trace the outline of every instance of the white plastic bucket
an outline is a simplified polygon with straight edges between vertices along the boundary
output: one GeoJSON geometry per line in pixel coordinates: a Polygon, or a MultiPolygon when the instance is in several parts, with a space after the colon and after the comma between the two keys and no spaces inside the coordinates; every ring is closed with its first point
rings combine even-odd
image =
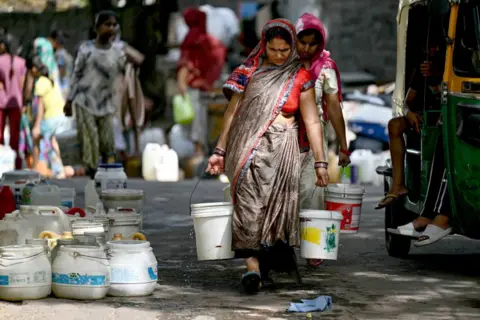
{"type": "Polygon", "coordinates": [[[361,210],[363,198],[365,191],[363,187],[357,185],[343,184],[333,184],[327,186],[325,189],[325,200],[326,210],[336,211],[341,213],[343,216],[341,227],[341,233],[357,233],[360,226],[361,210]]]}
{"type": "Polygon", "coordinates": [[[106,189],[101,192],[101,198],[105,211],[108,212],[112,209],[116,211],[116,210],[121,209],[134,209],[136,213],[140,214],[143,224],[143,216],[144,194],[144,190],[130,189],[106,189]]]}
{"type": "Polygon", "coordinates": [[[90,246],[61,246],[55,259],[52,268],[52,290],[56,297],[60,298],[80,300],[95,300],[104,298],[109,290],[110,284],[110,272],[109,263],[105,251],[98,247],[90,246]]]}
{"type": "Polygon", "coordinates": [[[123,238],[130,238],[133,234],[141,231],[140,227],[141,223],[141,218],[139,214],[133,213],[114,213],[112,214],[108,214],[108,218],[110,219],[110,224],[107,237],[108,240],[112,240],[115,234],[122,234],[123,238]]]}
{"type": "Polygon", "coordinates": [[[74,188],[60,188],[61,200],[61,206],[63,206],[69,208],[73,208],[74,206],[74,204],[76,193],[74,188]]]}
{"type": "Polygon", "coordinates": [[[110,255],[111,285],[107,295],[114,296],[131,297],[146,296],[150,295],[154,292],[158,279],[158,264],[149,242],[145,241],[121,240],[119,241],[111,241],[107,243],[110,255]]]}
{"type": "Polygon", "coordinates": [[[224,197],[224,201],[227,202],[231,203],[232,202],[231,191],[231,186],[229,185],[227,186],[223,189],[224,197]]]}
{"type": "Polygon", "coordinates": [[[0,300],[12,301],[33,300],[47,298],[51,291],[51,264],[45,252],[45,248],[40,245],[15,245],[0,248],[0,300]]]}
{"type": "Polygon", "coordinates": [[[339,243],[340,227],[343,216],[339,213],[334,211],[316,210],[301,210],[300,215],[300,223],[301,245],[300,249],[301,257],[307,259],[314,259],[337,260],[339,243]]]}
{"type": "Polygon", "coordinates": [[[196,241],[197,257],[198,261],[211,260],[233,259],[234,253],[231,248],[232,240],[232,226],[233,204],[226,202],[219,202],[217,203],[204,203],[191,205],[191,214],[193,219],[196,241]]]}

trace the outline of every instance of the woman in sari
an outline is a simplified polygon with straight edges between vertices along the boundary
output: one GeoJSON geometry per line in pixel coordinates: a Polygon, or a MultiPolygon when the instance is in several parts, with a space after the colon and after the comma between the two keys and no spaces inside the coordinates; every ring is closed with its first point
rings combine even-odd
{"type": "Polygon", "coordinates": [[[299,123],[305,124],[307,137],[300,138],[310,142],[314,155],[318,186],[326,186],[328,182],[327,163],[323,149],[323,135],[315,101],[314,84],[308,71],[302,67],[295,45],[296,37],[294,26],[289,20],[277,19],[267,23],[263,29],[261,41],[243,64],[236,68],[224,86],[224,94],[230,100],[224,119],[222,132],[216,148],[208,163],[207,171],[211,174],[219,174],[225,171],[231,183],[231,189],[234,208],[232,228],[232,248],[236,253],[236,257],[245,259],[248,272],[243,275],[242,284],[247,292],[257,292],[265,282],[270,281],[267,274],[270,269],[282,272],[297,272],[295,254],[293,248],[299,246],[299,188],[300,172],[299,123]]]}
{"type": "Polygon", "coordinates": [[[184,40],[181,46],[181,56],[179,60],[177,77],[178,89],[181,95],[188,94],[195,112],[195,117],[189,128],[191,141],[195,143],[196,155],[203,157],[205,152],[208,148],[208,139],[207,126],[208,110],[207,106],[202,103],[201,93],[211,91],[215,82],[220,77],[222,69],[226,60],[227,49],[221,41],[208,34],[207,29],[207,14],[197,8],[187,8],[183,14],[184,19],[189,29],[189,31],[184,40]]]}
{"type": "MultiPolygon", "coordinates": [[[[350,162],[350,154],[347,147],[345,123],[341,107],[341,102],[342,98],[341,91],[340,74],[337,66],[335,62],[331,57],[329,52],[325,50],[326,44],[326,34],[324,26],[318,18],[311,14],[305,12],[296,23],[297,43],[297,49],[299,53],[301,61],[304,66],[310,73],[315,82],[315,92],[318,111],[322,124],[324,138],[326,135],[328,121],[331,121],[337,137],[340,147],[339,158],[339,165],[346,167],[350,162]]],[[[323,190],[314,190],[314,186],[315,176],[313,155],[302,148],[302,158],[300,188],[301,208],[308,209],[312,207],[313,196],[317,197],[319,205],[323,204],[323,190]],[[316,196],[316,192],[320,192],[319,197],[316,196]]],[[[323,263],[323,260],[308,260],[309,265],[314,266],[318,266],[323,263]]],[[[325,138],[323,147],[325,154],[328,154],[328,148],[327,139],[325,138]]],[[[321,207],[315,209],[324,209],[321,207]]]]}

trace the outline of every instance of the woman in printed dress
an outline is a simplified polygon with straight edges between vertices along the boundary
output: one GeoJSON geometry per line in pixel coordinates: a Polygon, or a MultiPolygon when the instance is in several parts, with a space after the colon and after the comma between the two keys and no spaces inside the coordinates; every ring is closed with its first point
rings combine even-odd
{"type": "Polygon", "coordinates": [[[317,179],[316,184],[320,186],[326,186],[328,182],[327,163],[323,148],[323,135],[315,101],[314,83],[308,71],[302,67],[295,44],[296,40],[295,28],[289,20],[277,19],[267,23],[263,29],[261,41],[243,64],[236,68],[224,86],[224,94],[230,100],[224,119],[222,132],[214,154],[210,157],[207,170],[211,174],[219,174],[225,171],[231,183],[231,191],[234,204],[232,250],[236,251],[236,257],[245,259],[248,272],[243,275],[242,284],[247,292],[254,292],[259,290],[261,286],[269,283],[268,271],[295,272],[298,278],[294,248],[299,246],[299,187],[300,175],[299,122],[304,126],[314,154],[317,179]]]}
{"type": "MultiPolygon", "coordinates": [[[[324,138],[327,133],[327,124],[330,120],[335,131],[340,146],[339,161],[339,165],[345,167],[350,163],[350,154],[347,147],[345,123],[341,107],[341,90],[340,75],[335,61],[330,57],[330,53],[325,50],[326,44],[326,34],[324,26],[318,18],[311,14],[305,12],[296,23],[297,43],[297,47],[301,61],[305,68],[310,72],[311,76],[315,81],[315,92],[318,111],[322,124],[324,138]]],[[[312,207],[312,197],[317,195],[314,184],[315,178],[313,155],[309,150],[301,145],[302,159],[302,171],[300,185],[301,208],[308,209],[312,207]]],[[[320,260],[308,260],[309,264],[313,266],[318,266],[324,261],[320,260]]],[[[327,139],[325,138],[323,148],[325,154],[328,154],[328,148],[327,139]]],[[[318,202],[323,205],[323,190],[318,190],[320,198],[318,202]]],[[[324,209],[322,207],[315,209],[324,209]]]]}
{"type": "Polygon", "coordinates": [[[95,20],[96,38],[81,45],[76,58],[73,75],[71,82],[71,89],[64,109],[67,116],[71,116],[74,108],[79,138],[82,148],[82,161],[88,175],[93,179],[99,160],[105,163],[114,161],[115,153],[115,144],[113,122],[113,118],[117,108],[114,97],[116,80],[119,74],[124,72],[126,61],[126,55],[122,49],[112,44],[116,31],[117,21],[115,13],[110,11],[103,11],[98,13],[95,20]]]}

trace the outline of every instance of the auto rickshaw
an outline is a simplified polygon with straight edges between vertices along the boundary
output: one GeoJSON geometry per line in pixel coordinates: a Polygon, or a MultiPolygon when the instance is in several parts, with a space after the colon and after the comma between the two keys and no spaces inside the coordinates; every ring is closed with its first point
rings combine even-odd
{"type": "MultiPolygon", "coordinates": [[[[443,133],[443,145],[451,205],[450,224],[453,228],[453,232],[473,239],[480,239],[480,0],[400,0],[398,15],[396,84],[392,100],[393,117],[405,113],[404,103],[415,62],[412,61],[413,52],[418,43],[412,44],[410,40],[425,31],[427,35],[434,28],[442,28],[445,45],[445,65],[440,94],[440,102],[437,108],[425,108],[424,119],[420,134],[412,131],[405,134],[406,147],[405,168],[405,183],[409,191],[407,196],[395,201],[385,209],[385,231],[386,247],[389,255],[399,257],[408,255],[411,244],[411,238],[389,233],[386,228],[396,228],[412,221],[421,213],[425,203],[433,157],[438,137],[443,133]],[[440,21],[440,24],[431,24],[433,20],[440,21]],[[440,117],[444,125],[437,125],[440,117]]],[[[385,193],[389,192],[392,181],[391,163],[387,162],[386,166],[377,168],[377,173],[384,176],[385,193]]]]}

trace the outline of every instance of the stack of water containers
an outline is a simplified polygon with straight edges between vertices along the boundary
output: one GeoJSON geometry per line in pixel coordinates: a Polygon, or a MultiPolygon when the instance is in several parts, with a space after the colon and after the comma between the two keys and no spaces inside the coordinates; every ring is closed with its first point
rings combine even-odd
{"type": "Polygon", "coordinates": [[[69,213],[80,212],[80,217],[66,214],[67,209],[74,206],[75,190],[63,189],[44,183],[39,176],[28,171],[6,174],[1,180],[5,182],[18,181],[20,176],[26,182],[17,193],[20,197],[18,210],[6,215],[5,219],[0,221],[0,300],[15,301],[47,298],[52,292],[56,297],[69,299],[86,300],[102,299],[107,296],[143,296],[150,295],[154,292],[158,278],[158,264],[151,247],[143,234],[139,233],[141,229],[141,213],[143,209],[143,191],[126,189],[126,177],[122,167],[109,165],[101,168],[95,179],[97,189],[104,198],[107,212],[97,212],[93,215],[87,215],[83,209],[71,209],[69,213]],[[24,205],[25,201],[31,205],[24,205]],[[63,204],[63,210],[59,208],[63,204]]]}

